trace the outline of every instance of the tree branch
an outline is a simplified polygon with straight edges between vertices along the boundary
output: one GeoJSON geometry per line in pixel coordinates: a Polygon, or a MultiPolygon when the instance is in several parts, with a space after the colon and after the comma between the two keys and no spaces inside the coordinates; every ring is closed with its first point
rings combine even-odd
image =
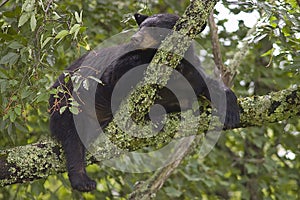
{"type": "MultiPolygon", "coordinates": [[[[44,178],[49,175],[65,171],[65,160],[60,145],[50,139],[48,139],[37,143],[6,150],[0,152],[0,186],[24,182],[40,178],[44,178]]],[[[264,96],[239,99],[241,110],[241,127],[256,125],[260,126],[269,122],[274,122],[289,118],[300,114],[300,87],[292,89],[286,90],[264,96]]],[[[132,150],[140,149],[146,146],[152,146],[154,147],[163,145],[174,139],[182,138],[186,136],[181,133],[177,133],[177,126],[170,126],[162,132],[152,137],[142,138],[133,138],[124,134],[123,131],[116,129],[113,123],[109,128],[112,139],[102,146],[98,153],[98,158],[106,159],[117,157],[123,152],[112,146],[111,142],[117,146],[132,150]]],[[[184,141],[174,154],[178,159],[163,169],[158,171],[149,179],[130,195],[130,199],[147,199],[157,192],[157,190],[161,188],[163,184],[172,171],[177,167],[184,156],[187,155],[192,148],[186,148],[187,144],[193,143],[194,136],[184,141]]],[[[192,9],[190,14],[186,14],[177,25],[177,28],[185,25],[190,22],[189,26],[181,29],[189,31],[181,34],[187,35],[193,38],[201,26],[203,19],[200,19],[201,23],[197,23],[199,19],[204,16],[192,9]]],[[[198,122],[199,126],[197,134],[201,134],[215,127],[209,127],[209,123],[212,118],[207,109],[207,101],[200,110],[204,110],[198,122]]],[[[174,67],[179,60],[179,56],[169,60],[163,52],[154,58],[154,63],[162,63],[174,67]]],[[[170,118],[170,124],[180,124],[180,117],[176,114],[169,114],[170,118]]],[[[150,67],[150,78],[160,79],[162,78],[166,81],[168,77],[160,77],[163,73],[155,71],[152,75],[150,67]]],[[[141,113],[141,117],[147,110],[143,109],[148,105],[141,104],[141,108],[137,107],[136,113],[141,113]]],[[[88,157],[88,164],[97,162],[90,154],[88,157]]],[[[199,4],[199,9],[208,10],[214,6],[202,8],[203,4],[199,4]]],[[[181,48],[178,55],[182,55],[186,48],[181,48]]],[[[155,101],[154,96],[150,96],[150,104],[155,101]]],[[[195,124],[187,118],[185,123],[195,124]]],[[[149,94],[149,92],[142,91],[142,94],[149,94]]],[[[191,1],[194,3],[200,1],[191,1]]]]}
{"type": "MultiPolygon", "coordinates": [[[[243,40],[240,45],[240,49],[239,47],[234,55],[234,56],[229,62],[227,69],[231,74],[230,76],[230,80],[228,80],[228,84],[229,86],[233,84],[233,81],[235,77],[238,73],[238,68],[244,60],[244,59],[248,54],[249,50],[251,46],[248,42],[247,40],[243,40]]],[[[250,29],[249,29],[247,33],[245,38],[246,38],[252,35],[256,30],[256,26],[254,26],[250,29]]]]}
{"type": "Polygon", "coordinates": [[[216,77],[217,77],[222,80],[225,85],[230,88],[229,81],[231,77],[231,73],[229,72],[228,71],[224,65],[222,59],[221,49],[220,47],[218,33],[218,29],[216,24],[214,20],[213,11],[212,11],[209,16],[209,24],[211,37],[212,49],[214,61],[215,64],[217,69],[214,70],[218,72],[215,72],[216,77]]]}
{"type": "MultiPolygon", "coordinates": [[[[11,185],[9,184],[20,183],[41,178],[45,178],[51,174],[60,173],[66,171],[65,166],[65,159],[60,145],[50,138],[36,143],[0,151],[0,186],[11,185]]],[[[271,93],[267,95],[242,98],[238,99],[241,111],[241,123],[239,127],[258,126],[262,126],[268,123],[278,122],[284,120],[300,115],[300,86],[298,87],[271,93]]],[[[126,137],[127,143],[131,145],[130,149],[139,149],[146,146],[158,146],[166,144],[171,140],[187,137],[181,133],[177,133],[177,126],[170,126],[168,129],[152,137],[146,139],[141,142],[136,138],[126,137]]],[[[207,109],[207,101],[200,109],[205,111],[201,114],[198,124],[199,124],[197,135],[199,135],[214,128],[209,126],[209,120],[212,118],[207,109]]],[[[122,153],[114,148],[110,141],[101,148],[98,154],[102,156],[97,157],[100,161],[119,156],[122,153]]],[[[180,120],[177,114],[169,114],[171,124],[179,124],[180,120]]],[[[90,154],[88,157],[88,164],[97,162],[90,154]]],[[[118,141],[113,141],[114,144],[118,145],[118,141]]],[[[185,123],[194,123],[188,121],[185,123]]],[[[121,132],[116,134],[123,134],[121,132]]]]}
{"type": "MultiPolygon", "coordinates": [[[[145,117],[149,111],[150,107],[155,103],[157,91],[166,85],[170,75],[182,60],[183,56],[189,47],[190,47],[193,40],[200,32],[202,28],[205,24],[208,17],[209,13],[214,7],[216,0],[191,0],[191,3],[182,16],[176,23],[173,29],[175,30],[172,35],[167,36],[160,46],[144,74],[143,85],[148,85],[145,87],[137,87],[134,92],[130,95],[131,97],[122,103],[119,110],[115,115],[115,119],[119,122],[124,122],[124,124],[128,124],[131,120],[128,115],[124,115],[123,113],[134,113],[133,117],[135,121],[144,121],[145,117]],[[163,65],[168,67],[160,67],[163,65]],[[123,105],[131,105],[129,106],[121,106],[123,105]]],[[[108,125],[110,130],[116,130],[117,127],[114,121],[108,125]]]]}
{"type": "Polygon", "coordinates": [[[167,166],[163,168],[158,170],[148,179],[144,182],[142,182],[136,186],[136,189],[130,194],[128,199],[131,200],[137,199],[140,200],[144,200],[149,199],[155,195],[158,190],[162,187],[164,183],[171,174],[179,165],[186,155],[187,156],[194,149],[197,143],[197,141],[201,138],[193,136],[188,138],[187,139],[187,140],[182,141],[176,150],[172,155],[176,160],[167,166]]]}
{"type": "MultiPolygon", "coordinates": [[[[180,152],[182,156],[177,155],[176,153],[172,155],[176,160],[166,167],[157,170],[154,175],[149,178],[145,181],[138,185],[138,187],[129,195],[129,199],[149,199],[153,196],[155,196],[157,191],[162,187],[164,183],[171,174],[178,166],[184,158],[186,156],[193,152],[197,149],[197,144],[200,144],[200,140],[203,139],[199,137],[191,137],[195,140],[192,145],[187,145],[178,147],[177,152],[180,152]]],[[[209,19],[209,24],[211,35],[212,46],[214,58],[214,61],[216,65],[215,72],[216,77],[223,81],[226,86],[230,88],[232,86],[234,77],[237,73],[237,63],[241,62],[247,54],[249,47],[245,45],[245,41],[241,48],[242,50],[237,52],[238,58],[237,56],[233,57],[240,60],[236,62],[230,61],[235,64],[229,68],[224,66],[222,59],[221,49],[220,47],[218,33],[218,29],[213,16],[213,11],[210,12],[209,19]]],[[[247,36],[251,35],[254,31],[256,27],[254,27],[248,31],[247,36]]],[[[184,144],[187,141],[183,141],[184,144]]]]}
{"type": "Polygon", "coordinates": [[[4,6],[9,0],[4,0],[0,3],[0,7],[4,6]]]}

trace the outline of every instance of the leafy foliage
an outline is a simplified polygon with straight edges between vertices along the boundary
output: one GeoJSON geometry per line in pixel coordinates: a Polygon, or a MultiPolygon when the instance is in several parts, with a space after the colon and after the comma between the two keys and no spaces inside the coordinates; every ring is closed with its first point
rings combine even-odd
{"type": "MultiPolygon", "coordinates": [[[[24,1],[9,1],[2,5],[0,13],[0,89],[1,93],[0,100],[0,147],[8,148],[33,142],[48,134],[48,98],[51,91],[50,86],[62,71],[78,57],[112,35],[135,26],[132,19],[132,14],[139,11],[148,14],[164,12],[182,13],[190,1],[180,0],[136,1],[124,1],[90,0],[82,2],[68,0],[58,1],[22,0],[24,1]]],[[[202,160],[197,152],[191,154],[169,179],[157,195],[158,199],[299,199],[300,160],[299,155],[300,119],[291,119],[275,124],[267,124],[263,127],[254,127],[229,131],[222,136],[214,150],[202,160]]],[[[222,49],[224,64],[228,63],[239,50],[241,41],[245,40],[251,48],[239,67],[234,86],[235,91],[241,96],[249,96],[255,94],[263,94],[300,84],[300,13],[299,4],[294,0],[269,1],[240,1],[236,4],[223,1],[224,7],[234,14],[259,12],[259,20],[253,34],[246,37],[249,28],[244,24],[245,19],[239,18],[239,28],[235,31],[228,31],[226,24],[227,19],[217,21],[222,49]]],[[[81,194],[71,190],[65,174],[52,176],[45,180],[40,180],[25,184],[18,184],[0,189],[0,199],[65,199],[69,198],[102,199],[126,199],[126,195],[132,191],[136,182],[147,178],[152,174],[129,174],[117,171],[104,166],[91,165],[87,168],[92,177],[97,177],[97,192],[81,194]]],[[[198,41],[206,51],[203,66],[211,59],[211,44],[207,30],[198,41]]],[[[216,20],[223,13],[215,12],[216,20]]]]}

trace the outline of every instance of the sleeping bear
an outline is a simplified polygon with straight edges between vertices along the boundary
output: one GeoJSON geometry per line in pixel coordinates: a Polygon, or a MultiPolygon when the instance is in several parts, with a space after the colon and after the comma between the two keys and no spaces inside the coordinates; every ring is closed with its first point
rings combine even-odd
{"type": "MultiPolygon", "coordinates": [[[[86,149],[82,137],[79,136],[75,121],[75,117],[71,111],[73,93],[77,95],[79,104],[84,104],[96,112],[95,119],[103,130],[113,118],[113,113],[118,109],[112,109],[112,96],[114,88],[123,75],[138,66],[149,64],[154,56],[161,42],[171,31],[179,17],[173,14],[157,14],[150,16],[135,14],[134,18],[139,27],[138,31],[134,34],[128,42],[110,47],[105,47],[91,52],[84,55],[67,68],[65,73],[61,74],[52,87],[57,90],[56,94],[51,94],[49,101],[50,107],[50,129],[53,136],[62,144],[66,158],[68,175],[73,189],[85,192],[96,189],[96,182],[90,179],[87,175],[85,168],[85,153],[86,149]],[[93,76],[94,80],[95,90],[93,95],[91,90],[87,89],[80,93],[76,93],[77,90],[74,83],[76,76],[81,69],[85,69],[88,76],[93,76]],[[87,103],[85,96],[91,95],[94,103],[87,103]],[[154,28],[159,28],[163,31],[150,31],[154,28]],[[96,70],[90,69],[92,65],[96,70]]],[[[194,92],[198,96],[205,96],[208,100],[212,100],[210,91],[225,93],[224,97],[226,104],[215,105],[218,111],[225,109],[224,124],[224,128],[232,128],[238,125],[240,120],[237,99],[233,91],[223,85],[223,84],[213,80],[204,73],[200,66],[200,61],[195,54],[192,45],[186,53],[176,69],[189,83],[194,92]]],[[[180,112],[182,108],[174,94],[166,88],[161,88],[158,93],[159,98],[154,103],[162,105],[167,113],[176,112],[180,112]]],[[[170,77],[177,84],[175,87],[181,88],[181,81],[176,81],[176,77],[170,77]]],[[[182,87],[182,92],[186,89],[182,87]]]]}

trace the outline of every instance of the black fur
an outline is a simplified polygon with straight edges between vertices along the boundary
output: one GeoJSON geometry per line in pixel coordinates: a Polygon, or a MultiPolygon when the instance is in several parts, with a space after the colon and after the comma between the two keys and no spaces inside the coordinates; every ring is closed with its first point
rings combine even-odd
{"type": "MultiPolygon", "coordinates": [[[[98,123],[104,128],[112,119],[111,96],[114,87],[123,74],[136,67],[145,64],[149,64],[156,52],[156,49],[161,41],[156,44],[156,46],[137,48],[133,51],[127,52],[125,50],[132,46],[138,46],[145,38],[147,34],[142,31],[144,27],[157,27],[161,28],[172,29],[178,19],[178,15],[166,14],[159,14],[148,17],[144,15],[137,14],[133,15],[140,29],[132,38],[130,43],[113,47],[101,49],[93,53],[87,54],[82,57],[73,63],[67,70],[71,75],[83,65],[83,62],[87,62],[104,71],[101,77],[98,77],[104,84],[97,84],[95,98],[95,105],[98,123]]],[[[96,189],[96,182],[90,179],[87,175],[85,169],[85,149],[76,129],[73,115],[68,108],[61,115],[59,111],[63,106],[69,106],[70,93],[66,92],[59,92],[58,95],[51,95],[49,100],[51,113],[50,122],[50,128],[53,135],[61,142],[64,149],[67,161],[67,169],[72,188],[81,191],[90,191],[96,189]]],[[[192,47],[185,53],[188,59],[183,59],[176,69],[187,79],[197,95],[203,95],[211,101],[211,94],[209,93],[208,84],[216,94],[225,92],[227,106],[224,126],[227,128],[235,127],[239,122],[239,108],[237,104],[237,99],[234,93],[223,85],[207,77],[202,71],[200,67],[200,62],[194,53],[192,47]]],[[[160,97],[156,103],[163,105],[168,113],[182,110],[175,95],[166,88],[164,88],[158,92],[160,97]]],[[[73,88],[71,81],[65,82],[65,74],[62,74],[54,84],[53,88],[61,87],[61,90],[72,92],[73,88]]],[[[221,110],[226,106],[216,103],[217,110],[221,110]]],[[[179,84],[175,87],[185,90],[180,83],[182,82],[174,80],[179,84]]],[[[151,37],[150,33],[147,37],[151,37]]]]}

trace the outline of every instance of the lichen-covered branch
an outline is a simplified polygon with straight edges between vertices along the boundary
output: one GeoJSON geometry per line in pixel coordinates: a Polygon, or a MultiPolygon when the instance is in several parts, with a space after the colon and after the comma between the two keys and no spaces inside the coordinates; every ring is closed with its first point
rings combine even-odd
{"type": "MultiPolygon", "coordinates": [[[[40,178],[44,178],[52,174],[60,173],[65,171],[65,167],[64,158],[61,147],[56,142],[49,138],[40,142],[5,150],[0,151],[0,186],[24,182],[40,178]]],[[[256,96],[243,98],[239,98],[239,102],[241,110],[241,122],[240,127],[257,126],[262,126],[268,123],[276,122],[295,117],[299,117],[300,113],[300,86],[293,88],[271,93],[263,96],[256,96]]],[[[123,138],[117,135],[116,138],[121,138],[120,144],[132,145],[129,149],[138,149],[147,146],[161,146],[173,139],[185,137],[186,136],[176,132],[178,126],[169,126],[157,135],[141,140],[127,136],[123,138]]],[[[200,134],[214,128],[208,125],[211,118],[207,102],[199,109],[204,110],[199,119],[198,126],[198,132],[193,134],[200,134]]],[[[101,160],[119,156],[122,152],[113,147],[111,143],[105,145],[99,150],[97,158],[101,160]]],[[[170,114],[170,124],[179,124],[180,120],[177,114],[170,114]]],[[[88,163],[95,163],[96,161],[90,154],[88,157],[88,163]]],[[[112,142],[119,145],[117,140],[112,142]]],[[[187,123],[192,123],[185,119],[187,123]]]]}
{"type": "MultiPolygon", "coordinates": [[[[5,150],[0,152],[0,186],[23,182],[40,178],[44,178],[49,175],[65,171],[64,157],[60,145],[50,139],[48,139],[37,143],[5,150]]],[[[241,123],[240,127],[253,126],[260,126],[264,124],[283,120],[300,114],[300,87],[274,93],[264,96],[258,96],[239,99],[241,110],[241,123]]],[[[134,150],[149,146],[158,147],[163,145],[174,139],[185,137],[182,133],[177,132],[177,128],[182,116],[189,116],[188,111],[179,115],[175,113],[169,115],[169,120],[164,130],[155,136],[142,138],[135,138],[128,135],[124,135],[123,131],[116,129],[113,125],[108,128],[109,132],[113,133],[111,139],[108,143],[104,143],[98,150],[98,154],[97,159],[103,160],[119,156],[123,152],[114,146],[117,146],[129,150],[134,150]]],[[[187,33],[182,33],[193,37],[204,23],[204,18],[200,18],[203,16],[192,9],[187,9],[192,12],[183,16],[182,21],[179,21],[177,31],[187,23],[194,28],[189,28],[187,33]]],[[[198,131],[192,134],[201,134],[215,127],[208,125],[211,120],[210,109],[206,101],[200,109],[204,111],[201,115],[198,122],[192,121],[188,118],[183,119],[185,124],[198,124],[198,131]]],[[[154,190],[158,188],[163,184],[163,180],[168,176],[169,172],[179,164],[179,162],[174,162],[169,167],[157,172],[155,176],[149,180],[149,184],[152,184],[154,190]],[[159,177],[162,179],[156,180],[155,177],[159,177]]],[[[191,6],[195,4],[195,8],[208,11],[211,10],[215,2],[210,0],[211,4],[206,4],[205,6],[197,1],[192,1],[191,6]]],[[[168,60],[169,58],[165,58],[173,68],[178,60],[168,60]]],[[[88,163],[97,162],[90,154],[88,157],[88,163]]],[[[182,156],[189,152],[186,150],[178,151],[182,156]]],[[[137,110],[137,113],[142,113],[141,110],[137,110]]],[[[163,61],[156,61],[157,63],[161,62],[167,64],[163,61]]],[[[184,48],[180,50],[184,52],[184,48]]],[[[143,108],[145,105],[141,104],[143,108]]]]}
{"type": "MultiPolygon", "coordinates": [[[[215,0],[192,0],[182,17],[177,21],[173,29],[175,30],[172,35],[167,36],[160,46],[157,52],[149,65],[144,75],[144,82],[142,83],[142,87],[137,86],[129,99],[124,100],[121,104],[119,109],[114,116],[114,120],[107,126],[106,130],[108,134],[118,147],[124,148],[130,150],[134,150],[131,143],[127,143],[126,134],[118,134],[122,132],[119,127],[128,127],[128,123],[132,125],[126,131],[130,133],[140,131],[140,126],[136,126],[131,123],[132,119],[136,122],[143,122],[150,108],[154,103],[157,97],[157,91],[166,85],[169,78],[173,70],[180,62],[184,54],[190,46],[194,38],[198,35],[205,24],[210,12],[212,11],[217,1],[215,0]],[[161,67],[161,65],[169,66],[167,67],[161,67]]],[[[138,143],[149,144],[151,137],[138,139],[138,143]]],[[[162,139],[168,142],[173,138],[171,137],[162,135],[162,139]]],[[[144,133],[152,131],[150,130],[143,130],[144,133]]],[[[178,118],[178,116],[174,116],[173,117],[178,118]]]]}
{"type": "MultiPolygon", "coordinates": [[[[20,183],[40,178],[44,178],[51,174],[59,173],[65,171],[65,160],[60,145],[51,139],[48,139],[37,143],[0,151],[0,186],[3,186],[15,183],[20,183]]],[[[190,133],[193,134],[201,134],[216,127],[209,125],[211,120],[215,120],[210,115],[211,110],[207,103],[201,99],[202,105],[199,110],[203,111],[198,121],[194,121],[188,117],[190,111],[183,112],[180,117],[177,113],[169,114],[168,122],[161,133],[150,137],[140,138],[132,137],[123,133],[112,122],[107,129],[111,136],[109,141],[98,148],[97,154],[97,161],[116,157],[124,152],[119,149],[130,150],[134,150],[142,148],[146,146],[159,147],[166,144],[172,140],[185,137],[184,133],[189,133],[189,130],[183,133],[177,131],[178,124],[185,123],[185,128],[188,129],[190,124],[198,124],[198,131],[190,133]]],[[[279,121],[293,117],[300,114],[300,87],[273,93],[268,95],[243,98],[239,99],[241,110],[241,122],[240,127],[255,126],[260,126],[267,123],[279,121]]],[[[181,34],[189,36],[192,39],[199,31],[204,23],[208,14],[212,9],[216,1],[200,1],[190,1],[194,9],[189,8],[175,27],[181,34]]],[[[162,185],[171,172],[179,165],[181,158],[185,156],[188,152],[184,147],[184,143],[182,143],[183,147],[178,149],[175,153],[179,159],[160,171],[158,171],[137,190],[131,196],[131,198],[140,198],[142,194],[146,198],[154,194],[162,185]]],[[[142,121],[144,115],[155,100],[155,92],[157,88],[146,88],[138,92],[139,96],[147,99],[149,101],[142,101],[138,98],[134,98],[132,105],[140,105],[130,107],[136,109],[131,112],[138,113],[135,118],[142,121]]],[[[183,44],[178,43],[178,46],[174,47],[172,41],[167,40],[166,44],[180,50],[177,53],[179,57],[167,55],[165,50],[175,52],[167,49],[158,50],[160,51],[154,59],[154,64],[162,63],[172,67],[176,67],[187,47],[189,46],[189,41],[183,41],[183,44]]],[[[148,72],[149,76],[146,76],[146,80],[156,83],[157,79],[161,83],[168,81],[168,76],[160,77],[165,74],[151,67],[148,72]]],[[[88,155],[88,164],[97,162],[92,155],[88,155]]]]}
{"type": "MultiPolygon", "coordinates": [[[[290,117],[294,115],[300,115],[299,88],[296,90],[292,90],[290,94],[284,94],[285,92],[272,93],[272,98],[275,98],[271,100],[268,95],[259,97],[247,98],[240,100],[240,104],[246,106],[241,106],[243,115],[242,114],[243,118],[241,126],[254,125],[259,125],[264,123],[265,121],[259,119],[263,119],[270,122],[282,119],[285,114],[289,112],[288,116],[290,117]],[[287,103],[296,103],[298,108],[294,112],[289,111],[287,103]],[[255,120],[246,122],[247,119],[251,119],[251,113],[255,111],[259,111],[252,115],[255,120]],[[280,115],[274,114],[280,112],[283,111],[284,115],[280,115]],[[268,104],[266,107],[262,108],[263,102],[268,104]],[[250,108],[251,104],[256,106],[250,108]],[[278,98],[279,101],[275,100],[278,98]]],[[[138,185],[134,191],[130,194],[129,199],[151,199],[162,186],[169,176],[175,170],[182,160],[187,154],[195,149],[202,138],[198,137],[190,137],[184,142],[188,142],[193,143],[188,145],[182,143],[184,148],[179,147],[173,156],[177,158],[176,160],[166,167],[159,169],[148,179],[138,185]]]]}
{"type": "MultiPolygon", "coordinates": [[[[167,36],[160,46],[157,52],[149,65],[144,75],[144,82],[142,83],[143,87],[137,87],[129,99],[121,104],[120,109],[115,115],[119,122],[124,122],[125,125],[130,119],[122,113],[134,113],[133,117],[135,121],[143,121],[150,108],[154,103],[157,96],[157,91],[166,85],[172,72],[180,62],[184,54],[191,45],[194,38],[198,35],[205,24],[209,14],[214,7],[217,1],[215,0],[192,0],[182,17],[177,21],[173,29],[175,30],[172,35],[167,36]],[[165,69],[162,65],[167,66],[165,69]],[[127,110],[128,107],[131,110],[127,110]],[[131,106],[124,106],[129,105],[131,106]]],[[[111,123],[112,127],[116,127],[115,123],[111,123]]]]}

